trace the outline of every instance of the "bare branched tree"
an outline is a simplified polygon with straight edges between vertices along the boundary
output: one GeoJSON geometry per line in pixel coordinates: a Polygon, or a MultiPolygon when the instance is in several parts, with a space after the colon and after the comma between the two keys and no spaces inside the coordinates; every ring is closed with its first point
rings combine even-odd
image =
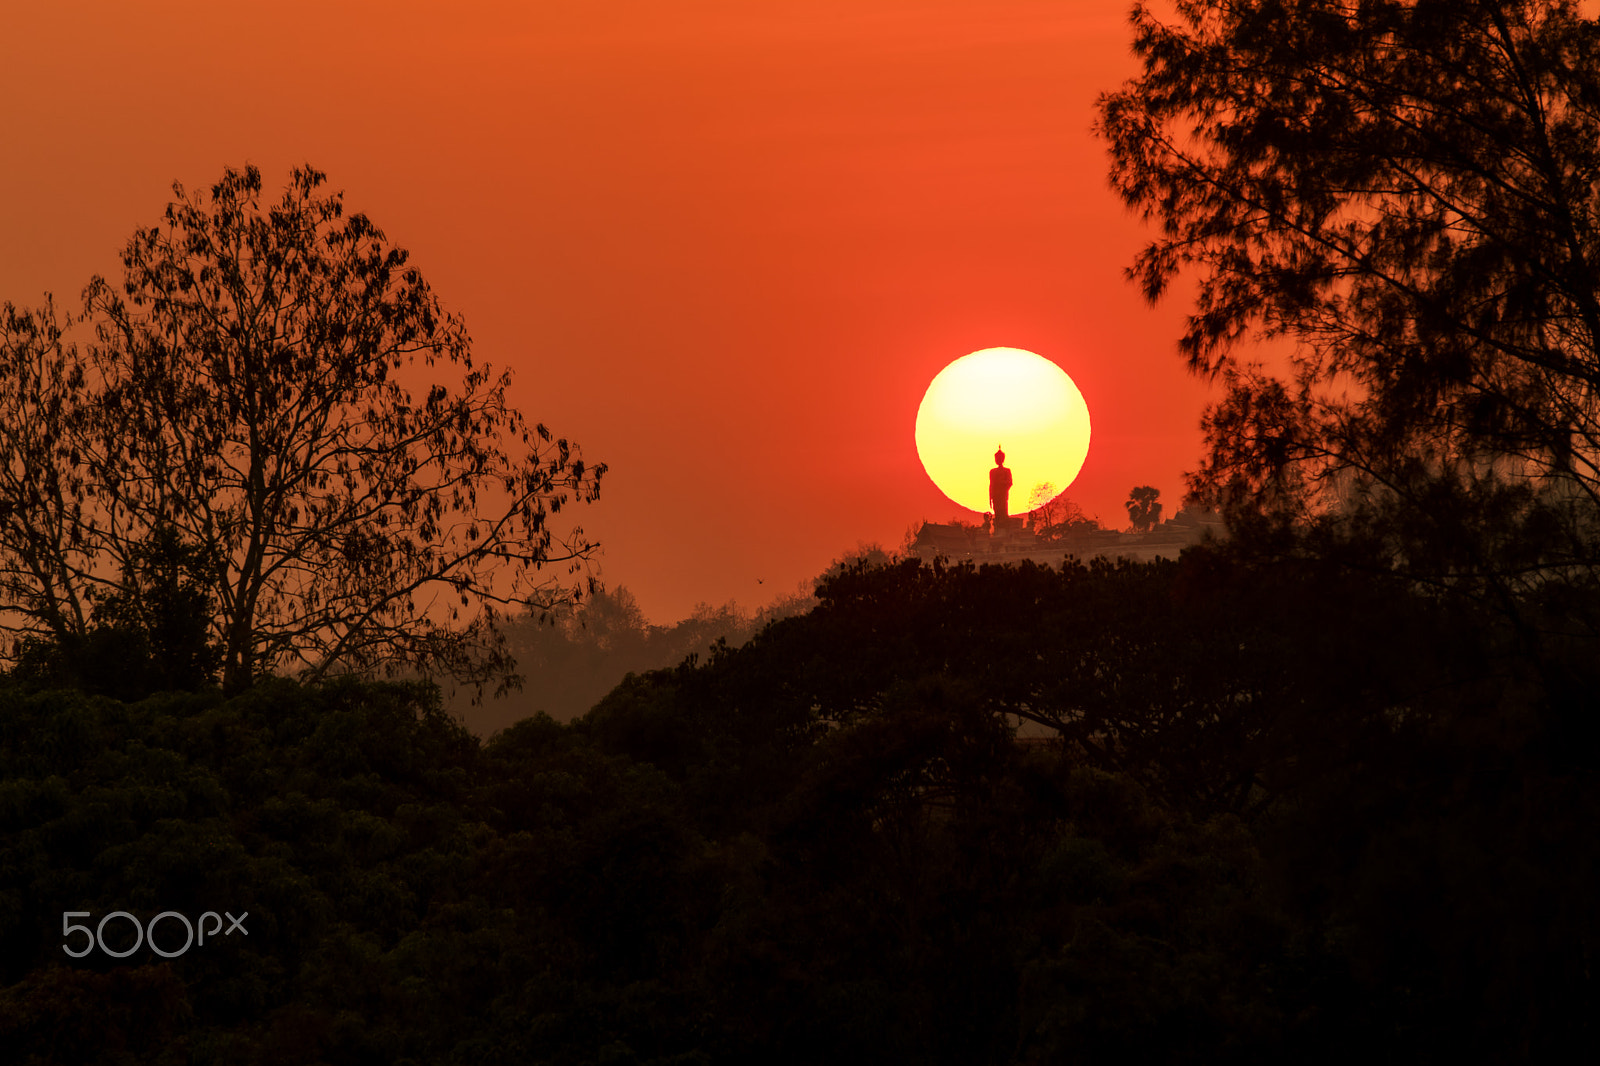
{"type": "MultiPolygon", "coordinates": [[[[291,670],[309,678],[345,670],[440,673],[477,684],[515,681],[496,623],[503,609],[547,605],[570,593],[541,573],[554,564],[578,575],[595,547],[577,528],[559,538],[550,518],[569,503],[595,500],[605,467],[585,465],[576,446],[525,419],[506,402],[509,375],[474,362],[463,323],[443,311],[423,278],[364,215],[344,213],[341,194],[324,191],[324,174],[302,167],[277,203],[264,206],[258,170],[228,170],[208,195],[179,188],[160,225],[138,230],[125,248],[121,283],[93,279],[85,300],[97,336],[82,358],[55,339],[46,316],[8,313],[7,346],[37,354],[34,378],[1,395],[10,420],[42,404],[61,410],[40,424],[73,427],[72,445],[11,429],[11,448],[32,448],[22,465],[47,474],[42,548],[11,534],[4,545],[7,602],[27,632],[52,634],[83,628],[92,584],[137,571],[139,546],[159,531],[197,549],[189,558],[213,560],[203,582],[217,610],[212,626],[227,689],[242,689],[265,671],[291,670]]],[[[27,507],[31,498],[10,483],[0,509],[27,507]]]]}
{"type": "Polygon", "coordinates": [[[35,311],[6,304],[0,310],[0,599],[11,613],[10,629],[58,642],[73,641],[86,630],[90,614],[94,555],[91,522],[85,515],[88,491],[85,422],[89,391],[81,358],[66,336],[73,322],[60,316],[49,298],[35,311]]]}

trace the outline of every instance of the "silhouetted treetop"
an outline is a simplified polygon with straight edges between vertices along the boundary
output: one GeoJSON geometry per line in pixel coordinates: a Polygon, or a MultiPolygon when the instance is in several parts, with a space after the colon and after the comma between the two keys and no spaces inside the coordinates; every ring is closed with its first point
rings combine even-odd
{"type": "Polygon", "coordinates": [[[9,312],[6,348],[30,352],[44,389],[4,391],[11,464],[50,489],[49,499],[28,498],[51,535],[5,542],[9,605],[27,614],[22,630],[58,636],[84,628],[83,589],[129,569],[139,545],[158,527],[216,562],[206,577],[226,686],[239,689],[267,670],[292,669],[313,677],[346,670],[417,668],[478,682],[507,680],[513,667],[494,628],[501,607],[551,603],[564,593],[538,574],[549,564],[580,566],[594,548],[578,530],[560,539],[549,520],[565,503],[596,499],[604,465],[587,466],[574,445],[524,418],[506,402],[509,374],[475,362],[462,321],[442,308],[420,273],[364,214],[346,214],[341,194],[326,192],[322,172],[296,168],[280,200],[264,204],[259,171],[229,169],[207,193],[177,187],[160,225],[138,229],[125,248],[120,282],[94,278],[85,294],[96,337],[83,356],[43,319],[9,312]],[[33,430],[12,420],[48,402],[60,411],[58,436],[49,445],[28,443],[33,430]]]}
{"type": "Polygon", "coordinates": [[[1180,346],[1195,370],[1224,379],[1229,395],[1207,418],[1212,453],[1195,480],[1206,493],[1298,508],[1330,484],[1329,472],[1355,472],[1368,485],[1405,496],[1421,472],[1472,482],[1490,470],[1550,477],[1592,501],[1600,482],[1600,201],[1600,29],[1568,0],[1320,0],[1211,3],[1180,0],[1170,22],[1140,4],[1132,17],[1143,73],[1101,100],[1100,129],[1111,145],[1113,183],[1127,202],[1161,227],[1129,272],[1153,300],[1184,270],[1197,272],[1199,293],[1180,346]],[[1240,342],[1258,336],[1286,338],[1296,346],[1293,380],[1276,380],[1245,362],[1240,342]]]}
{"type": "Polygon", "coordinates": [[[1137,532],[1150,532],[1160,521],[1163,506],[1159,501],[1159,489],[1148,485],[1136,487],[1130,490],[1129,498],[1124,505],[1128,513],[1131,525],[1137,532]]]}

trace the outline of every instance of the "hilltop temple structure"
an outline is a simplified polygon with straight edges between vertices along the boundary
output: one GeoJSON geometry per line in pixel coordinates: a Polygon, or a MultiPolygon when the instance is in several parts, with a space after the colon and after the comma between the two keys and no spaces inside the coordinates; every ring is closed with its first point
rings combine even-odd
{"type": "Polygon", "coordinates": [[[1028,560],[1055,567],[1069,554],[1080,559],[1124,557],[1139,561],[1177,557],[1182,549],[1210,535],[1219,539],[1227,535],[1224,523],[1217,513],[1184,508],[1146,534],[1094,528],[1074,528],[1045,539],[1017,518],[991,532],[978,525],[925,522],[915,536],[911,551],[926,562],[940,556],[953,561],[969,560],[982,563],[1008,563],[1028,560]]]}

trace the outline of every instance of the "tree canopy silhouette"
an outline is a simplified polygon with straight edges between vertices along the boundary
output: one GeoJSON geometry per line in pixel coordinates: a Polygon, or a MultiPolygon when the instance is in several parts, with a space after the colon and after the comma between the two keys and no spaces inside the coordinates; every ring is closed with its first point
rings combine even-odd
{"type": "Polygon", "coordinates": [[[1198,297],[1180,346],[1195,370],[1224,379],[1228,395],[1206,417],[1211,454],[1193,480],[1211,499],[1313,514],[1332,488],[1414,499],[1442,480],[1479,496],[1511,481],[1566,500],[1600,500],[1600,200],[1600,28],[1567,0],[1249,0],[1224,4],[1177,0],[1175,19],[1164,23],[1142,4],[1134,13],[1135,45],[1144,73],[1101,100],[1100,130],[1111,144],[1113,182],[1127,203],[1159,223],[1161,231],[1129,271],[1153,300],[1186,268],[1198,273],[1198,297]],[[1239,342],[1251,337],[1284,338],[1295,346],[1294,372],[1283,380],[1245,362],[1239,342]]]}
{"type": "Polygon", "coordinates": [[[1131,525],[1136,532],[1149,532],[1160,522],[1162,507],[1159,499],[1159,489],[1151,486],[1138,486],[1130,490],[1130,496],[1124,505],[1128,513],[1131,525]]]}
{"type": "Polygon", "coordinates": [[[421,275],[364,214],[348,214],[320,171],[299,167],[278,203],[263,205],[259,170],[227,170],[208,194],[178,187],[160,225],[137,230],[124,249],[121,282],[93,278],[84,297],[96,338],[80,351],[49,303],[37,311],[5,310],[0,395],[0,584],[13,631],[59,640],[87,631],[96,602],[129,603],[121,575],[139,573],[141,545],[158,531],[212,561],[197,592],[215,602],[212,627],[226,687],[239,690],[265,671],[291,669],[311,678],[344,670],[416,668],[477,682],[509,681],[513,665],[495,628],[500,607],[553,602],[563,593],[538,572],[554,563],[579,568],[595,547],[578,529],[560,539],[549,521],[567,502],[595,500],[604,465],[586,465],[575,445],[526,420],[506,400],[510,376],[475,361],[461,320],[443,310],[421,275]]]}

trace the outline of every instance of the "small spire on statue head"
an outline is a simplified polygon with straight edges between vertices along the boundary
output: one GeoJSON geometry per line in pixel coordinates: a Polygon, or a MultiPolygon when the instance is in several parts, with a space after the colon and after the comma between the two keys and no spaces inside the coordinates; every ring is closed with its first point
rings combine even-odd
{"type": "Polygon", "coordinates": [[[1001,446],[997,445],[997,450],[995,454],[995,461],[997,465],[1003,464],[1005,457],[1003,450],[999,450],[1001,446]]]}

